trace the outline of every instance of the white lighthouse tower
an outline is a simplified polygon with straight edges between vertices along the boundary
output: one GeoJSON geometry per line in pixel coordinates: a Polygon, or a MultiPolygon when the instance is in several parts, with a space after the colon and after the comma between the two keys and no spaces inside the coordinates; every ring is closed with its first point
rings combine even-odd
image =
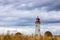
{"type": "Polygon", "coordinates": [[[38,40],[39,38],[37,37],[40,37],[40,19],[41,18],[37,17],[35,23],[36,25],[35,30],[35,34],[37,38],[38,40]]]}

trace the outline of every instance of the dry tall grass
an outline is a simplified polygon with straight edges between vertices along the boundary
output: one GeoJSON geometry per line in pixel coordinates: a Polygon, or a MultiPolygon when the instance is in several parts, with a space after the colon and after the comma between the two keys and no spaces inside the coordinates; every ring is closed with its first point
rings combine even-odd
{"type": "Polygon", "coordinates": [[[47,39],[43,39],[44,37],[45,36],[40,36],[39,39],[35,39],[37,38],[39,38],[32,35],[24,35],[18,32],[19,33],[8,35],[10,34],[2,35],[4,34],[0,35],[0,40],[60,40],[60,36],[58,36],[51,38],[50,36],[50,39],[49,39],[45,37],[47,39]]]}

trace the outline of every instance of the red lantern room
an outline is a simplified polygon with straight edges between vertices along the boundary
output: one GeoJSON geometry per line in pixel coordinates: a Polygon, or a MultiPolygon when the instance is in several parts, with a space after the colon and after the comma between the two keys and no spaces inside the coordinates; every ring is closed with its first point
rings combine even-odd
{"type": "Polygon", "coordinates": [[[40,19],[37,15],[36,22],[34,22],[40,24],[40,19]]]}

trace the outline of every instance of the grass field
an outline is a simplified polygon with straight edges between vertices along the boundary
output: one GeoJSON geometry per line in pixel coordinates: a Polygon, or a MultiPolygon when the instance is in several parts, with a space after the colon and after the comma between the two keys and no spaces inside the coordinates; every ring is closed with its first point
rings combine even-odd
{"type": "Polygon", "coordinates": [[[56,40],[60,40],[60,36],[58,35],[56,35],[52,37],[51,36],[49,37],[43,36],[37,37],[34,35],[24,35],[18,32],[16,34],[12,34],[8,35],[10,34],[3,35],[5,34],[0,35],[0,40],[56,40]],[[38,39],[38,38],[39,38],[40,39],[38,39]]]}

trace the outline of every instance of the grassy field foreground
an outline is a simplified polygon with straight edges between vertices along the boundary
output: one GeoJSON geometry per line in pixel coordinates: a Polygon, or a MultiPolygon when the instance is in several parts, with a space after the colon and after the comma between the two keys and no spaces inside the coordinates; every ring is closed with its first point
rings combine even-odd
{"type": "Polygon", "coordinates": [[[18,32],[16,34],[12,34],[8,35],[10,34],[3,35],[5,34],[0,35],[0,40],[56,40],[60,40],[60,36],[56,35],[52,37],[53,36],[48,36],[48,37],[44,35],[45,36],[40,36],[39,39],[37,39],[39,38],[34,35],[24,35],[18,32]]]}

